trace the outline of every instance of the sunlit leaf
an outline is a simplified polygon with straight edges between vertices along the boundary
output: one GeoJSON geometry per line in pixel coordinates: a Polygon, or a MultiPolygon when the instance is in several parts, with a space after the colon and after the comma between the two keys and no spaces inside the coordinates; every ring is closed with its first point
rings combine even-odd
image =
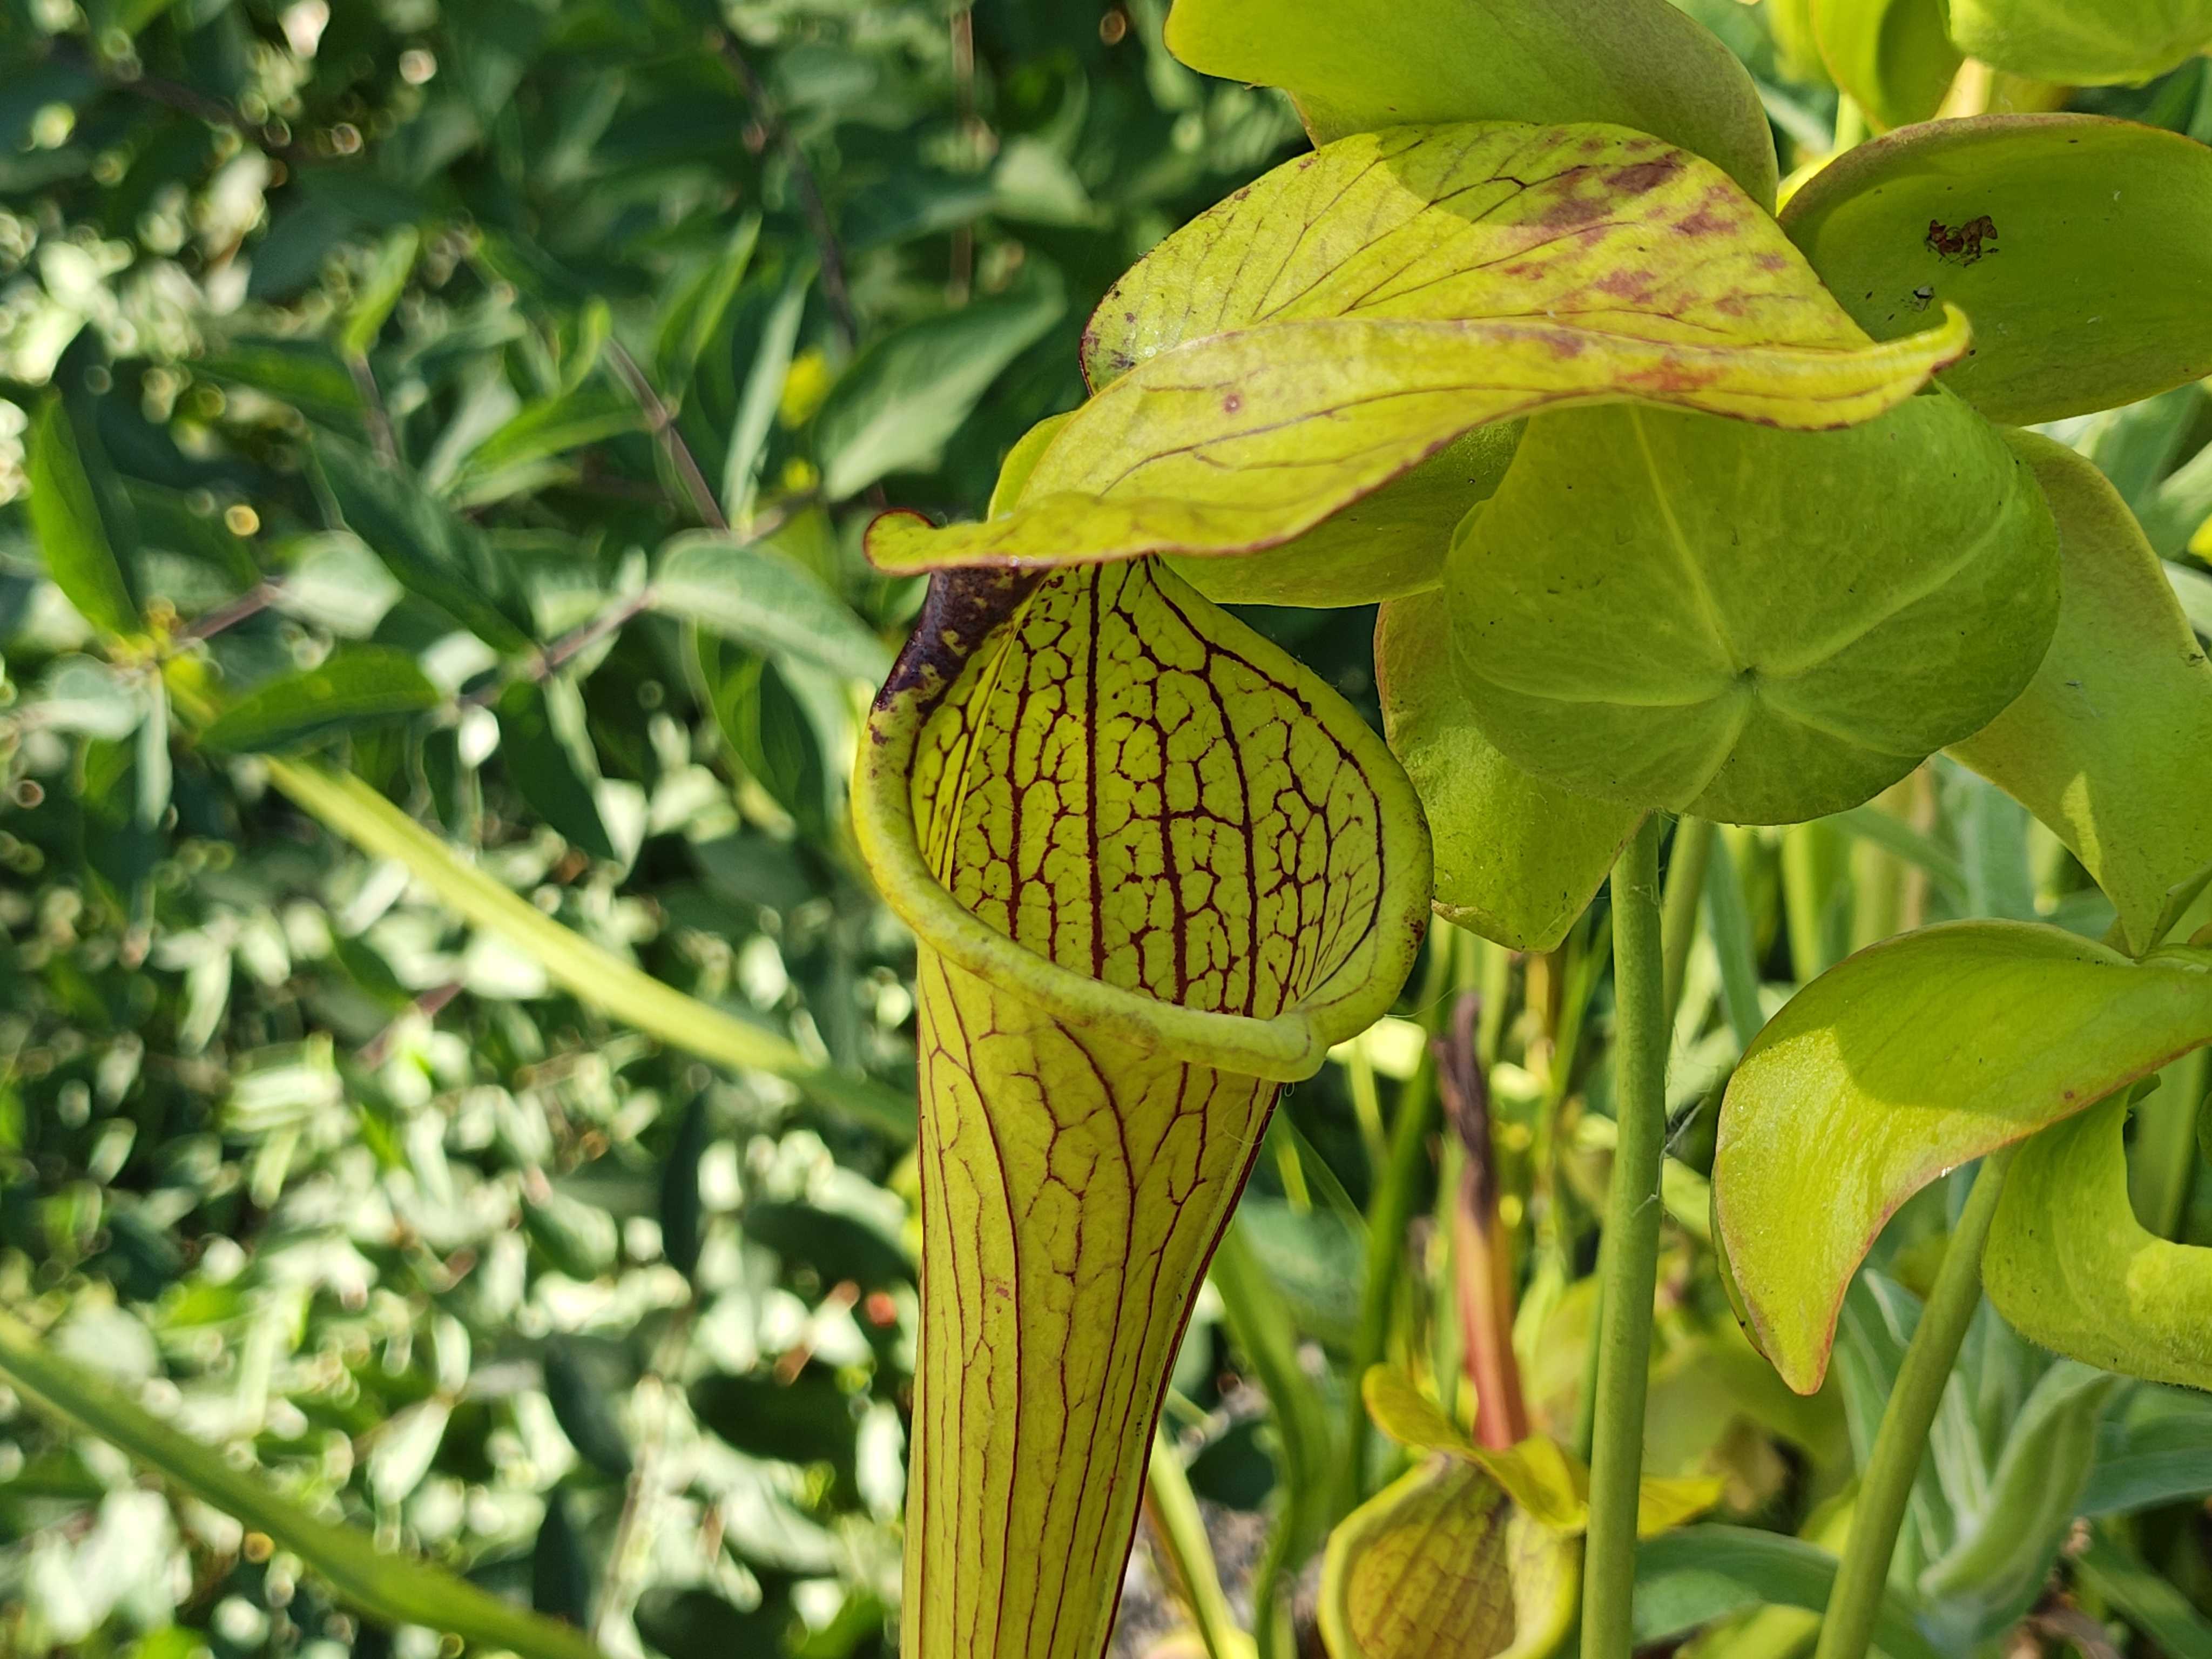
{"type": "Polygon", "coordinates": [[[1008,1659],[1093,1659],[1105,1642],[1162,1388],[1184,1319],[1282,1081],[1304,1077],[1386,1008],[1410,968],[1427,904],[1429,852],[1411,789],[1376,735],[1321,681],[1151,562],[1080,567],[1043,580],[972,572],[941,577],[872,717],[854,790],[855,830],[879,888],[919,936],[924,1216],[923,1320],[908,1519],[908,1612],[923,1644],[1008,1659]]]}
{"type": "Polygon", "coordinates": [[[1839,88],[1856,100],[1877,131],[1927,120],[1937,111],[1962,60],[1945,30],[1944,0],[1811,0],[1811,25],[1820,58],[1839,88]]]}
{"type": "Polygon", "coordinates": [[[2212,4],[2204,0],[1948,0],[1950,31],[1962,51],[2011,73],[2065,84],[2136,83],[2148,81],[2212,46],[2212,4]]]}
{"type": "Polygon", "coordinates": [[[652,606],[664,615],[690,622],[765,654],[811,663],[841,675],[878,684],[889,671],[892,654],[870,629],[812,572],[772,543],[749,544],[719,532],[676,537],[664,549],[649,590],[652,606]]]}
{"type": "Polygon", "coordinates": [[[1796,822],[1858,805],[1998,714],[2031,679],[2048,646],[2058,609],[2057,533],[2033,476],[1988,425],[1954,398],[1927,396],[1848,432],[1807,435],[1635,407],[1565,412],[1534,418],[1499,493],[1468,522],[1446,570],[1454,658],[1475,720],[1507,758],[1567,789],[1634,806],[1664,807],[1731,823],[1796,822]]]}
{"type": "Polygon", "coordinates": [[[599,1659],[598,1649],[578,1631],[522,1611],[438,1566],[385,1552],[369,1535],[313,1514],[278,1492],[260,1472],[240,1469],[217,1450],[148,1413],[106,1382],[60,1356],[11,1317],[0,1314],[0,1373],[43,1413],[81,1425],[184,1488],[198,1499],[268,1535],[319,1573],[352,1606],[386,1623],[423,1626],[532,1659],[599,1659]]]}
{"type": "Polygon", "coordinates": [[[441,693],[422,672],[413,653],[382,647],[355,646],[337,650],[315,668],[298,671],[258,686],[232,703],[201,732],[201,741],[212,748],[245,752],[285,752],[352,729],[413,714],[438,706],[441,693]]]}
{"type": "Polygon", "coordinates": [[[2212,954],[2170,948],[2139,963],[2052,927],[1973,921],[1936,927],[1863,951],[1805,988],[1770,1021],[1735,1072],[1723,1106],[1714,1173],[1715,1214],[1753,1336],[1787,1382],[1803,1394],[1820,1386],[1845,1285],[1881,1226],[1906,1199],[1943,1172],[2036,1133],[2212,1039],[2212,954]]]}
{"type": "Polygon", "coordinates": [[[1088,348],[1094,375],[1117,375],[1058,430],[1031,471],[1019,507],[1001,518],[938,531],[914,514],[885,515],[870,530],[869,555],[884,569],[1067,563],[1165,553],[1227,555],[1280,545],[1407,471],[1472,428],[1560,403],[1633,398],[1793,428],[1843,427],[1890,409],[1965,347],[1966,323],[1955,314],[1910,342],[1869,347],[1754,206],[1712,167],[1653,140],[1611,130],[1475,125],[1355,137],[1279,169],[1158,250],[1102,309],[1088,348]]]}
{"type": "Polygon", "coordinates": [[[1582,1552],[1579,1540],[1565,1539],[1523,1514],[1482,1466],[1462,1458],[1437,1454],[1353,1512],[1332,1532],[1323,1563],[1319,1617],[1323,1638],[1334,1659],[1540,1659],[1559,1642],[1574,1617],[1582,1552]]]}
{"type": "Polygon", "coordinates": [[[889,473],[934,467],[949,441],[1000,374],[1059,319],[1066,301],[1055,286],[1031,283],[1013,294],[986,300],[892,331],[876,342],[841,377],[816,417],[813,434],[823,469],[823,492],[829,501],[844,500],[889,473]]]}
{"type": "Polygon", "coordinates": [[[112,550],[64,404],[58,395],[46,398],[34,417],[26,441],[29,520],[48,574],[76,610],[103,633],[122,637],[139,628],[137,607],[112,550]]]}
{"type": "MultiPolygon", "coordinates": [[[[2016,1156],[1993,1225],[1984,1259],[1984,1285],[1999,1310],[2029,1339],[2085,1363],[2132,1376],[2200,1389],[2212,1388],[2212,1250],[2160,1239],[2140,1224],[2130,1200],[2124,1142],[2126,1105],[2116,1098],[2040,1135],[2016,1156]]],[[[2212,952],[2193,952],[2195,972],[2212,978],[2212,952]]],[[[2198,1042],[2212,1041],[2212,1017],[2200,1017],[2198,1042]]]]}
{"type": "Polygon", "coordinates": [[[1167,44],[1178,58],[1210,75],[1282,87],[1293,96],[1317,144],[1355,132],[1409,124],[1504,118],[1544,122],[1607,122],[1654,134],[1718,164],[1757,202],[1772,204],[1778,169],[1771,131],[1752,79],[1721,43],[1675,7],[1651,0],[1447,0],[1411,5],[1395,0],[1358,0],[1287,13],[1261,0],[1176,0],[1167,22],[1167,44]]]}
{"type": "Polygon", "coordinates": [[[1964,359],[1943,374],[1944,382],[1993,419],[2026,424],[2130,403],[2212,373],[2212,313],[2202,301],[2212,281],[2212,148],[2175,133],[2081,114],[1991,115],[1911,128],[1856,148],[1819,172],[1786,204],[1781,222],[1853,319],[1878,340],[1911,336],[1948,304],[1962,307],[1973,320],[1975,339],[1964,359]]]}
{"type": "Polygon", "coordinates": [[[1572,794],[1513,764],[1481,732],[1450,653],[1450,614],[1433,599],[1389,601],[1378,614],[1375,647],[1376,672],[1386,734],[1424,802],[1435,843],[1434,906],[1438,915],[1516,950],[1555,948],[1597,892],[1644,812],[1641,808],[1572,794]]]}
{"type": "Polygon", "coordinates": [[[2067,447],[2022,432],[2011,441],[2033,467],[2060,527],[2062,602],[2057,634],[2041,669],[2023,695],[1984,730],[1954,747],[1957,757],[2019,799],[2057,834],[2112,900],[2131,950],[2141,953],[2178,917],[2212,864],[2212,667],[2132,514],[2098,469],[2067,447]]]}

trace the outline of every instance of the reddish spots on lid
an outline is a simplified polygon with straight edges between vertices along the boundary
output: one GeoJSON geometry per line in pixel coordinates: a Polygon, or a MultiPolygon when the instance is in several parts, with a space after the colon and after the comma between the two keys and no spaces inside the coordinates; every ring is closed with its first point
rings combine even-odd
{"type": "Polygon", "coordinates": [[[1225,395],[1222,400],[1222,408],[1224,412],[1231,414],[1240,411],[1243,406],[1243,400],[1240,393],[1231,392],[1225,395]]]}
{"type": "Polygon", "coordinates": [[[1669,181],[1681,168],[1683,161],[1680,155],[1669,154],[1647,161],[1633,163],[1616,169],[1608,176],[1607,182],[1613,188],[1625,194],[1638,195],[1647,192],[1669,181]]]}
{"type": "Polygon", "coordinates": [[[1616,270],[1608,272],[1592,284],[1598,291],[1623,299],[1641,300],[1649,295],[1651,272],[1640,270],[1616,270]]]}
{"type": "Polygon", "coordinates": [[[1785,256],[1777,253],[1768,252],[1757,255],[1754,262],[1759,269],[1771,272],[1779,272],[1787,269],[1789,262],[1785,256]]]}

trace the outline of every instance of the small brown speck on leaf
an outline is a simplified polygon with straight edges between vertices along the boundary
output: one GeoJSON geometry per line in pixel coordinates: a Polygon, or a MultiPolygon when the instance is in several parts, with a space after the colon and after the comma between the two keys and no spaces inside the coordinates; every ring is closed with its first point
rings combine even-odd
{"type": "Polygon", "coordinates": [[[1930,220],[1924,244],[1941,258],[1955,261],[1962,265],[1971,265],[1990,253],[1995,253],[1998,231],[1992,219],[1984,214],[1956,227],[1945,225],[1941,220],[1930,220]]]}

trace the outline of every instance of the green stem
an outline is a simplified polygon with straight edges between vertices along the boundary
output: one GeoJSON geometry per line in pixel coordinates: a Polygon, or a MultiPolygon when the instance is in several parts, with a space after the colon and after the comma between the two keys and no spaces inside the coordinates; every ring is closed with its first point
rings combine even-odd
{"type": "Polygon", "coordinates": [[[1217,1562],[1196,1498],[1175,1447],[1164,1437],[1157,1437],[1147,1467],[1146,1504],[1152,1534],[1176,1575],[1209,1659],[1243,1659],[1252,1646],[1237,1624],[1218,1576],[1217,1562]]]}
{"type": "Polygon", "coordinates": [[[1847,1542],[1821,1628],[1814,1659],[1865,1659],[1880,1610],[1894,1547],[1933,1423],[1955,1360],[1981,1297],[1980,1261],[2007,1169],[2016,1149],[2007,1147],[1985,1159],[1948,1249],[1891,1393],[1862,1478],[1847,1542]]]}
{"type": "Polygon", "coordinates": [[[2130,1174],[2135,1210],[2148,1231],[2162,1238],[2179,1241],[2183,1237],[2198,1163],[2197,1129],[2199,1113],[2212,1077],[2212,1049],[2199,1049],[2167,1067],[2161,1088],[2139,1108],[2130,1174]]]}
{"type": "Polygon", "coordinates": [[[1665,1133],[1664,1077],[1668,1040],[1664,1016],[1658,858],[1659,824],[1656,816],[1642,824],[1615,866],[1612,884],[1616,1019],[1614,1075],[1618,1136],[1608,1201],[1594,1426],[1583,1645],[1583,1659],[1627,1659],[1633,1649],[1632,1601],[1642,1453],[1662,1210],[1659,1189],[1665,1133]]]}
{"type": "Polygon", "coordinates": [[[672,1046],[726,1066],[761,1071],[789,1079],[820,1103],[877,1132],[910,1142],[915,1133],[914,1103],[886,1087],[811,1059],[787,1040],[663,984],[550,918],[520,896],[459,858],[445,843],[358,778],[313,762],[268,759],[270,780],[301,807],[368,853],[401,863],[442,902],[472,925],[497,934],[537,962],[552,980],[581,1001],[672,1046]]]}
{"type": "Polygon", "coordinates": [[[1670,1027],[1680,1004],[1688,957],[1696,937],[1700,908],[1717,826],[1710,820],[1685,817],[1678,823],[1666,878],[1662,927],[1664,955],[1663,1012],[1670,1027]]]}
{"type": "Polygon", "coordinates": [[[1253,1586],[1254,1632],[1260,1659],[1295,1659],[1297,1646],[1289,1590],[1323,1528],[1319,1500],[1330,1459],[1329,1426],[1322,1403],[1297,1358],[1298,1337],[1279,1293],[1234,1222],[1222,1238],[1211,1267],[1211,1278],[1220,1295],[1231,1335],[1269,1398],[1280,1449],[1279,1509],[1253,1586]]]}
{"type": "Polygon", "coordinates": [[[440,1567],[379,1550],[367,1533],[316,1516],[276,1492],[261,1473],[237,1468],[216,1449],[183,1434],[123,1396],[111,1382],[58,1357],[47,1342],[9,1316],[0,1314],[0,1375],[36,1408],[103,1439],[298,1557],[327,1582],[341,1599],[379,1622],[420,1626],[453,1633],[471,1646],[510,1651],[528,1659],[603,1659],[582,1632],[517,1607],[440,1567]]]}

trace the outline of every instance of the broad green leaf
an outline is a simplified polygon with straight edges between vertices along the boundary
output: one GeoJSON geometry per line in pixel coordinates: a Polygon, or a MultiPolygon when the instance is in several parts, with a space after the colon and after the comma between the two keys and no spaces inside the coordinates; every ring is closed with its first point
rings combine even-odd
{"type": "Polygon", "coordinates": [[[1424,801],[1435,843],[1434,908],[1439,915],[1516,950],[1545,951],[1556,947],[1602,885],[1616,859],[1644,814],[1640,808],[1575,795],[1526,771],[1500,753],[1477,726],[1464,685],[1450,658],[1450,615],[1437,599],[1418,599],[1389,601],[1378,614],[1375,645],[1376,673],[1386,735],[1424,801]]]}
{"type": "Polygon", "coordinates": [[[1856,100],[1879,131],[1929,119],[1942,104],[1963,58],[1945,31],[1944,0],[1812,0],[1809,16],[1820,58],[1838,87],[1856,100]]]}
{"type": "Polygon", "coordinates": [[[425,491],[404,472],[387,466],[368,451],[343,439],[323,434],[313,445],[319,471],[344,522],[380,557],[404,587],[437,605],[498,651],[520,651],[529,645],[527,607],[515,590],[514,580],[480,532],[425,491]]]}
{"type": "MultiPolygon", "coordinates": [[[[2212,1388],[2212,1249],[2175,1243],[2153,1235],[2138,1222],[2128,1196],[2124,1139],[2125,1102],[2116,1098],[2045,1132],[2017,1155],[1995,1219],[1984,1261],[1984,1286],[1996,1306],[2024,1335],[2064,1355],[2127,1375],[2200,1389],[2212,1388]]],[[[2198,951],[2186,957],[2198,977],[2212,981],[2212,952],[2198,951]]],[[[2212,1042],[2212,1014],[2200,1014],[2195,1042],[2212,1042]]]]}
{"type": "Polygon", "coordinates": [[[2179,916],[2212,864],[2212,669],[2161,568],[2124,501],[2095,466],[2070,449],[2035,434],[2019,432],[2010,441],[2033,469],[2060,528],[2062,598],[2057,629],[2046,659],[2026,691],[1985,729],[1953,747],[1956,757],[2021,800],[2057,834],[2112,900],[2130,951],[2141,954],[2179,916]]]}
{"type": "Polygon", "coordinates": [[[1543,129],[1482,124],[1356,136],[1279,168],[1156,250],[1101,307],[1087,346],[1094,380],[1116,375],[1059,430],[1036,464],[1018,509],[987,522],[934,530],[916,514],[887,514],[869,531],[869,556],[885,570],[1067,563],[1165,553],[1226,555],[1279,546],[1405,473],[1473,428],[1563,403],[1634,398],[1799,428],[1845,426],[1892,408],[1966,345],[1966,322],[1955,313],[1911,342],[1869,347],[1757,208],[1711,166],[1643,136],[1599,128],[1543,129]]]}
{"type": "Polygon", "coordinates": [[[504,690],[496,707],[508,780],[528,804],[553,830],[592,858],[612,860],[619,856],[598,803],[599,766],[586,729],[580,693],[570,679],[557,678],[541,682],[518,680],[504,690]]]}
{"type": "Polygon", "coordinates": [[[872,719],[854,792],[855,835],[884,898],[918,934],[924,1189],[923,1330],[907,1534],[909,1639],[987,1659],[1092,1659],[1104,1644],[1163,1387],[1187,1313],[1283,1080],[1302,1078],[1387,1009],[1414,960],[1430,892],[1428,844],[1412,790],[1379,738],[1327,684],[1150,562],[1080,567],[1039,579],[981,571],[941,574],[872,719]]]}
{"type": "Polygon", "coordinates": [[[827,501],[842,501],[891,473],[935,467],[945,447],[1002,371],[1059,319],[1066,302],[1057,287],[1040,283],[904,326],[883,337],[860,355],[834,386],[814,422],[814,441],[827,501]]]}
{"type": "Polygon", "coordinates": [[[404,290],[420,246],[420,231],[411,224],[397,229],[378,249],[338,328],[338,343],[341,352],[354,359],[364,356],[375,342],[404,290]]]}
{"type": "Polygon", "coordinates": [[[889,672],[892,655],[872,630],[814,574],[771,542],[747,544],[726,533],[708,532],[679,536],[664,547],[650,588],[651,607],[665,615],[698,625],[775,659],[807,662],[848,678],[879,684],[889,672]]]}
{"type": "Polygon", "coordinates": [[[2212,280],[2212,149],[2175,133],[2081,114],[2019,114],[1950,120],[1899,131],[1851,150],[1814,175],[1786,204],[1781,223],[1855,320],[1879,340],[1911,336],[1948,304],[1963,308],[1974,322],[1974,343],[1943,381],[1991,419],[2027,424],[2129,404],[2212,373],[2212,311],[2202,301],[2212,280]]]}
{"type": "Polygon", "coordinates": [[[298,671],[257,686],[227,708],[200,732],[200,741],[213,748],[248,753],[289,752],[349,730],[416,714],[437,707],[441,696],[410,653],[385,646],[342,647],[315,668],[298,671]]]}
{"type": "Polygon", "coordinates": [[[1778,179],[1771,132],[1751,77],[1715,37],[1674,7],[1654,0],[1432,0],[1428,3],[1356,0],[1287,12],[1262,0],[1176,0],[1165,28],[1169,49],[1194,68],[1224,78],[1279,86],[1290,92],[1317,145],[1362,131],[1423,123],[1495,118],[1544,123],[1604,122],[1654,134],[1717,164],[1757,203],[1771,207],[1778,179]]]}
{"type": "Polygon", "coordinates": [[[789,1080],[823,1107],[899,1141],[915,1133],[911,1104],[902,1096],[868,1079],[846,1073],[804,1054],[787,1039],[677,991],[570,930],[462,858],[359,778],[311,763],[278,759],[270,762],[271,781],[304,810],[379,859],[396,860],[463,920],[495,933],[539,964],[550,978],[581,1001],[670,1045],[722,1066],[758,1070],[789,1080]]]}
{"type": "MultiPolygon", "coordinates": [[[[1819,1612],[1826,1608],[1836,1574],[1836,1557],[1816,1545],[1779,1534],[1709,1523],[1674,1531],[1644,1542],[1638,1555],[1635,1601],[1635,1635],[1638,1648],[1671,1642],[1721,1618],[1760,1606],[1792,1607],[1819,1612]]],[[[1874,1646],[1890,1659],[1938,1659],[1937,1650],[1919,1633],[1910,1613],[1893,1597],[1887,1595],[1875,1620],[1874,1646]]]]}
{"type": "Polygon", "coordinates": [[[2212,3],[2204,0],[1948,0],[1951,34],[1963,52],[2010,73],[2063,84],[2136,83],[2154,79],[2212,46],[2212,3]]]}
{"type": "Polygon", "coordinates": [[[112,548],[65,405],[58,395],[49,395],[34,415],[26,441],[29,523],[50,578],[80,613],[104,634],[119,637],[139,632],[138,608],[112,548]]]}
{"type": "Polygon", "coordinates": [[[1322,1635],[1333,1659],[1543,1659],[1564,1637],[1574,1617],[1583,1548],[1520,1512],[1513,1501],[1480,1464],[1441,1454],[1431,1458],[1347,1516],[1331,1534],[1323,1559],[1319,1611],[1322,1635]]]}
{"type": "Polygon", "coordinates": [[[2003,921],[1943,924],[1862,951],[1804,988],[1770,1021],[1735,1070],[1723,1105],[1714,1175],[1715,1212],[1752,1333],[1784,1380],[1802,1394],[1820,1386],[1844,1289],[1878,1231],[1905,1200],[1942,1173],[2033,1134],[2212,1040],[2212,954],[2169,948],[2140,963],[2052,927],[2003,921]]]}
{"type": "Polygon", "coordinates": [[[426,1626],[489,1649],[508,1650],[526,1659],[599,1659],[599,1649],[574,1628],[526,1613],[436,1565],[387,1553],[369,1534],[313,1515],[279,1493],[262,1473],[240,1468],[219,1451],[149,1414],[106,1381],[64,1358],[12,1317],[0,1314],[0,1374],[43,1413],[78,1426],[128,1454],[201,1500],[275,1540],[319,1574],[346,1602],[384,1624],[426,1626]]]}
{"type": "Polygon", "coordinates": [[[1799,822],[1860,804],[1999,714],[2031,679],[2050,642],[2058,606],[2057,533],[2033,476],[1989,426],[1954,398],[1931,395],[1844,433],[1804,434],[1634,407],[1554,413],[1532,420],[1499,492],[1468,523],[1446,569],[1454,659],[1482,732],[1510,760],[1578,793],[1735,823],[1799,822]]]}

